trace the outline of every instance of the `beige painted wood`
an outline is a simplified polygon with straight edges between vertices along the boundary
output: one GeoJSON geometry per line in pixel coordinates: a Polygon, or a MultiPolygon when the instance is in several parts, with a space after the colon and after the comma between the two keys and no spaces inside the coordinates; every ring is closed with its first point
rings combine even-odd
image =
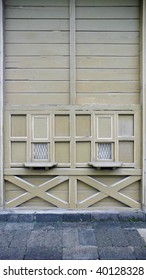
{"type": "MultiPolygon", "coordinates": [[[[54,179],[52,185],[52,181],[51,179],[51,184],[48,182],[43,184],[38,187],[35,186],[20,178],[15,176],[16,177],[10,177],[4,179],[6,179],[10,182],[15,184],[26,191],[25,195],[22,195],[19,199],[19,197],[11,201],[7,204],[7,207],[14,207],[18,205],[17,203],[20,203],[20,199],[22,204],[24,201],[28,200],[28,197],[29,197],[30,200],[30,196],[27,195],[29,194],[27,193],[31,193],[32,197],[37,196],[41,197],[42,199],[52,203],[58,206],[58,207],[62,207],[66,208],[68,204],[63,201],[54,197],[45,191],[47,190],[53,187],[54,187],[54,179]],[[23,200],[23,201],[21,200],[22,198],[23,200]],[[18,198],[18,202],[17,200],[18,198]]],[[[59,178],[59,183],[62,182],[66,181],[68,178],[64,177],[63,178],[59,178]]],[[[58,177],[57,179],[57,184],[58,182],[58,177]]],[[[55,186],[56,184],[56,179],[55,181],[55,186]]]]}
{"type": "Polygon", "coordinates": [[[65,43],[69,43],[69,32],[67,31],[61,31],[51,32],[53,31],[47,32],[47,37],[45,31],[37,31],[39,32],[31,31],[26,31],[22,32],[20,31],[16,31],[10,32],[12,31],[6,31],[5,34],[5,42],[8,43],[20,43],[25,44],[36,43],[41,43],[43,42],[44,44],[49,43],[58,43],[60,44],[65,43]]]}
{"type": "Polygon", "coordinates": [[[100,18],[121,18],[125,19],[126,18],[139,18],[139,9],[136,7],[120,7],[120,9],[117,7],[78,7],[76,17],[79,18],[100,18]]]}
{"type": "MultiPolygon", "coordinates": [[[[7,208],[23,207],[30,208],[37,207],[52,208],[56,207],[76,209],[81,208],[112,207],[121,207],[140,208],[139,192],[141,175],[140,156],[137,163],[139,141],[136,133],[142,131],[138,126],[140,112],[138,107],[138,117],[133,109],[128,108],[127,113],[123,110],[128,106],[140,103],[140,94],[139,77],[140,73],[139,54],[139,2],[135,0],[127,1],[103,0],[103,4],[98,0],[84,1],[80,0],[74,1],[49,1],[43,0],[41,4],[38,0],[24,1],[10,0],[6,9],[6,50],[5,54],[6,68],[5,74],[6,80],[5,84],[6,94],[5,100],[9,120],[6,130],[6,148],[9,154],[6,158],[5,178],[7,199],[6,204],[7,208]],[[112,138],[114,151],[113,156],[115,162],[119,162],[119,150],[121,157],[123,145],[130,145],[131,158],[129,163],[125,154],[123,158],[124,163],[116,170],[97,170],[93,167],[89,167],[88,162],[95,161],[98,143],[106,140],[109,144],[112,138]],[[38,168],[30,169],[34,152],[33,145],[39,142],[47,143],[50,163],[58,161],[58,165],[47,170],[38,168]],[[108,123],[106,126],[109,137],[108,138],[101,127],[100,132],[101,139],[96,139],[95,115],[103,115],[110,115],[114,119],[109,134],[108,123]],[[131,131],[131,115],[134,114],[134,135],[118,135],[118,114],[125,114],[131,131]],[[23,112],[26,117],[27,129],[18,130],[13,128],[16,122],[20,127],[23,112]],[[34,120],[41,115],[48,118],[48,122],[43,121],[41,131],[34,120]],[[16,150],[21,147],[21,157],[17,156],[16,150]],[[102,109],[102,104],[107,105],[108,110],[102,109]],[[123,104],[123,109],[118,109],[118,104],[123,104]],[[44,181],[40,182],[40,176],[44,176],[44,181]],[[20,123],[15,120],[20,116],[20,123]],[[9,113],[13,114],[12,121],[9,113]],[[89,176],[97,176],[93,178],[89,176]]],[[[101,120],[100,125],[105,127],[105,122],[101,120]]],[[[43,163],[35,161],[35,166],[43,163]]]]}
{"type": "Polygon", "coordinates": [[[77,19],[76,22],[76,30],[79,31],[113,31],[111,32],[116,31],[122,32],[125,31],[139,31],[139,20],[135,19],[119,19],[115,18],[117,19],[111,19],[109,25],[109,20],[107,19],[87,19],[89,20],[81,19],[77,19]]]}
{"type": "MultiPolygon", "coordinates": [[[[96,81],[111,81],[109,80],[116,81],[139,81],[139,69],[77,69],[77,80],[81,80],[87,81],[85,80],[96,81]]],[[[15,71],[18,71],[16,70],[15,69],[13,74],[11,70],[7,70],[7,73],[12,75],[12,74],[15,75],[15,71]]],[[[25,71],[24,73],[24,78],[25,76],[25,71]]],[[[10,79],[12,77],[9,75],[10,79]]],[[[19,75],[18,76],[19,78],[19,75]]]]}
{"type": "Polygon", "coordinates": [[[13,7],[9,8],[9,6],[6,10],[5,17],[8,18],[29,18],[27,19],[34,18],[53,18],[62,19],[69,18],[69,12],[68,7],[59,7],[55,6],[57,7],[41,7],[37,8],[37,6],[34,10],[34,7],[23,7],[23,9],[20,8],[22,7],[13,7]]]}
{"type": "Polygon", "coordinates": [[[35,49],[33,44],[24,44],[26,45],[18,44],[6,44],[5,48],[5,52],[6,56],[45,56],[58,56],[69,55],[69,44],[35,44],[35,49]]]}
{"type": "Polygon", "coordinates": [[[142,145],[142,151],[143,155],[142,162],[142,188],[142,206],[145,211],[146,207],[146,129],[145,125],[146,111],[146,72],[146,1],[144,0],[142,2],[142,32],[141,36],[142,36],[141,40],[142,46],[141,68],[142,80],[141,78],[142,94],[141,98],[142,106],[142,115],[143,123],[142,128],[143,132],[142,137],[143,142],[142,145]]]}
{"type": "Polygon", "coordinates": [[[139,32],[105,32],[107,31],[103,32],[82,32],[78,31],[76,35],[77,41],[79,43],[99,43],[99,42],[104,44],[105,43],[122,43],[120,44],[128,43],[126,44],[133,43],[139,43],[139,32]]]}
{"type": "Polygon", "coordinates": [[[85,55],[94,56],[121,56],[125,57],[130,56],[138,56],[139,54],[139,45],[124,45],[118,44],[114,45],[110,44],[77,44],[77,55],[82,56],[87,56],[85,55]]]}
{"type": "MultiPolygon", "coordinates": [[[[27,81],[56,81],[54,80],[60,81],[64,81],[69,80],[69,69],[8,69],[6,70],[5,79],[11,81],[9,80],[16,81],[14,80],[27,81]]],[[[138,75],[136,73],[132,73],[131,76],[133,76],[133,80],[136,80],[138,75]]],[[[122,74],[128,78],[131,75],[129,74],[130,75],[122,74]]],[[[121,75],[117,76],[120,77],[120,76],[121,75]]]]}
{"type": "Polygon", "coordinates": [[[56,1],[52,0],[41,0],[41,3],[40,0],[30,0],[32,1],[28,0],[8,0],[7,2],[6,0],[6,5],[11,6],[20,6],[18,5],[25,7],[26,5],[26,7],[30,6],[35,7],[33,6],[38,7],[49,7],[54,6],[52,7],[56,6],[61,7],[61,6],[66,7],[68,7],[68,0],[54,0],[56,1]]]}
{"type": "Polygon", "coordinates": [[[16,57],[12,56],[13,57],[6,57],[6,68],[27,68],[47,68],[59,68],[67,68],[68,70],[69,64],[69,58],[64,56],[50,56],[52,57],[44,56],[37,57],[33,56],[26,60],[26,57],[24,56],[20,57],[16,57]]]}
{"type": "Polygon", "coordinates": [[[3,209],[3,54],[4,56],[3,51],[3,5],[2,0],[0,2],[0,211],[2,207],[3,209]]]}
{"type": "Polygon", "coordinates": [[[22,92],[23,93],[27,92],[41,93],[47,93],[51,92],[57,93],[55,92],[62,93],[60,92],[66,93],[64,92],[69,92],[69,82],[65,81],[56,81],[55,83],[51,81],[28,81],[12,82],[8,82],[8,80],[5,84],[5,92],[18,93],[22,92]]]}
{"type": "Polygon", "coordinates": [[[70,0],[70,104],[75,104],[76,102],[76,46],[75,29],[75,16],[76,18],[75,9],[75,0],[70,0]]]}
{"type": "Polygon", "coordinates": [[[89,0],[91,1],[85,0],[77,0],[77,6],[99,6],[97,7],[102,6],[117,6],[115,7],[120,6],[138,6],[139,2],[138,0],[126,0],[128,1],[124,0],[123,1],[111,0],[102,0],[102,2],[99,0],[89,0]]]}
{"type": "Polygon", "coordinates": [[[108,68],[132,68],[136,69],[139,68],[139,59],[138,57],[132,58],[134,57],[112,57],[98,56],[100,57],[87,56],[81,57],[83,56],[78,56],[77,59],[77,68],[101,68],[99,69],[108,68]]]}

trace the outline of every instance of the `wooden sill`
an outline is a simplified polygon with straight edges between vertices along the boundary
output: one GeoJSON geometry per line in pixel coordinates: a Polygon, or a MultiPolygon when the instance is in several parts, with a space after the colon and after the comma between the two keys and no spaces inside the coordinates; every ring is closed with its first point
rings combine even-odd
{"type": "Polygon", "coordinates": [[[56,166],[57,164],[57,162],[25,162],[24,165],[25,167],[30,168],[43,168],[48,169],[56,166]]]}
{"type": "Polygon", "coordinates": [[[108,168],[113,169],[121,167],[123,163],[121,162],[89,162],[88,164],[91,166],[99,169],[104,168],[108,168]]]}

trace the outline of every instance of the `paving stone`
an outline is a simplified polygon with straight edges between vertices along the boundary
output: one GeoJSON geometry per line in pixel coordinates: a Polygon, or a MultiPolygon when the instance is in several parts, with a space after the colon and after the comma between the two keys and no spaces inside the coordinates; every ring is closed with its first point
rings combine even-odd
{"type": "Polygon", "coordinates": [[[86,221],[91,222],[91,214],[89,213],[82,213],[70,214],[72,213],[68,214],[67,213],[63,215],[63,222],[88,222],[86,221]]]}
{"type": "Polygon", "coordinates": [[[135,247],[134,249],[134,253],[136,257],[137,260],[146,260],[146,246],[142,247],[135,247]]]}
{"type": "Polygon", "coordinates": [[[54,247],[50,248],[39,246],[37,247],[31,248],[27,248],[24,259],[29,260],[61,260],[62,258],[62,247],[56,247],[56,248],[54,247]]]}
{"type": "Polygon", "coordinates": [[[95,237],[94,232],[92,229],[80,229],[79,232],[79,244],[83,246],[83,245],[86,246],[97,246],[95,237]]]}
{"type": "Polygon", "coordinates": [[[125,247],[129,245],[126,238],[124,233],[123,230],[123,228],[122,230],[119,226],[118,228],[108,228],[108,233],[111,240],[113,246],[118,247],[125,247]]]}
{"type": "Polygon", "coordinates": [[[98,222],[94,222],[93,221],[92,226],[94,229],[98,228],[102,229],[100,228],[104,229],[111,228],[120,227],[120,222],[118,221],[100,221],[98,222]]]}
{"type": "Polygon", "coordinates": [[[27,246],[30,247],[40,246],[44,246],[45,242],[46,235],[46,231],[38,230],[35,230],[31,231],[31,232],[27,242],[27,246]]]}
{"type": "Polygon", "coordinates": [[[68,248],[63,248],[63,259],[66,260],[97,260],[99,258],[97,250],[97,247],[91,246],[80,246],[76,247],[68,248]]]}
{"type": "Polygon", "coordinates": [[[96,240],[97,246],[100,247],[108,247],[112,246],[112,243],[110,239],[108,234],[107,229],[102,229],[98,228],[100,229],[95,229],[94,232],[96,240]]]}
{"type": "Polygon", "coordinates": [[[93,213],[95,214],[91,214],[91,219],[93,222],[96,221],[116,221],[120,220],[118,218],[118,214],[116,213],[93,213]]]}
{"type": "Polygon", "coordinates": [[[48,230],[53,229],[51,230],[56,229],[62,229],[63,225],[62,226],[62,222],[36,222],[38,223],[34,223],[34,230],[40,229],[44,230],[48,230]]]}
{"type": "Polygon", "coordinates": [[[37,213],[39,214],[36,214],[34,219],[35,219],[36,222],[62,222],[63,216],[62,214],[46,214],[40,213],[42,214],[37,213]]]}
{"type": "Polygon", "coordinates": [[[145,221],[145,213],[141,212],[122,212],[118,214],[119,220],[124,221],[145,221]]]}
{"type": "Polygon", "coordinates": [[[138,246],[144,246],[145,244],[144,240],[142,239],[140,235],[136,229],[125,229],[124,232],[130,246],[135,246],[133,247],[138,246]]]}
{"type": "Polygon", "coordinates": [[[98,249],[99,257],[102,260],[132,260],[136,259],[132,250],[130,247],[107,247],[105,248],[100,248],[98,249]]]}
{"type": "Polygon", "coordinates": [[[78,230],[77,228],[71,229],[73,228],[67,228],[63,229],[63,247],[67,247],[72,248],[70,247],[75,247],[79,246],[78,230]]]}
{"type": "Polygon", "coordinates": [[[15,232],[13,237],[10,243],[9,247],[13,247],[17,248],[18,246],[19,243],[19,246],[26,246],[26,245],[28,241],[28,239],[30,235],[31,234],[29,230],[25,231],[27,230],[23,231],[17,231],[15,232]]]}
{"type": "Polygon", "coordinates": [[[13,248],[8,248],[3,251],[0,251],[0,259],[3,260],[23,260],[24,258],[26,248],[22,246],[19,246],[16,248],[17,247],[13,248]]]}
{"type": "Polygon", "coordinates": [[[62,230],[56,229],[58,230],[50,230],[46,231],[45,240],[45,246],[50,247],[61,247],[62,245],[62,230]]]}

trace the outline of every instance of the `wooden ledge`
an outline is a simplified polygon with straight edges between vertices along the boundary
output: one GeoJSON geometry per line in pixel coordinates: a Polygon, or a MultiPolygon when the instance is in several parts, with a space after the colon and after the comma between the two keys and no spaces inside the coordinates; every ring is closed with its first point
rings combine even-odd
{"type": "Polygon", "coordinates": [[[57,164],[57,162],[25,162],[24,165],[25,167],[30,168],[43,168],[48,169],[56,166],[57,164]]]}
{"type": "Polygon", "coordinates": [[[88,164],[91,166],[99,169],[104,168],[112,168],[113,169],[121,167],[123,163],[121,162],[89,162],[88,164]]]}

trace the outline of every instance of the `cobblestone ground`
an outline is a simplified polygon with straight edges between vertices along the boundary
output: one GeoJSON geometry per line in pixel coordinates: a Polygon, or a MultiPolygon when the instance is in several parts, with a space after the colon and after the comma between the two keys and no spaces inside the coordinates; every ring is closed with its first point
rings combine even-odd
{"type": "Polygon", "coordinates": [[[98,259],[103,260],[146,260],[146,244],[145,240],[146,232],[146,221],[113,220],[115,221],[105,220],[101,221],[97,219],[90,220],[81,218],[74,220],[71,215],[63,220],[59,218],[55,220],[47,221],[47,218],[43,219],[43,223],[39,218],[35,221],[31,221],[27,222],[24,218],[22,223],[19,221],[18,216],[16,222],[14,218],[9,221],[0,221],[0,260],[13,260],[17,259],[20,260],[24,259],[29,260],[41,259],[48,260],[94,260],[98,259]]]}

